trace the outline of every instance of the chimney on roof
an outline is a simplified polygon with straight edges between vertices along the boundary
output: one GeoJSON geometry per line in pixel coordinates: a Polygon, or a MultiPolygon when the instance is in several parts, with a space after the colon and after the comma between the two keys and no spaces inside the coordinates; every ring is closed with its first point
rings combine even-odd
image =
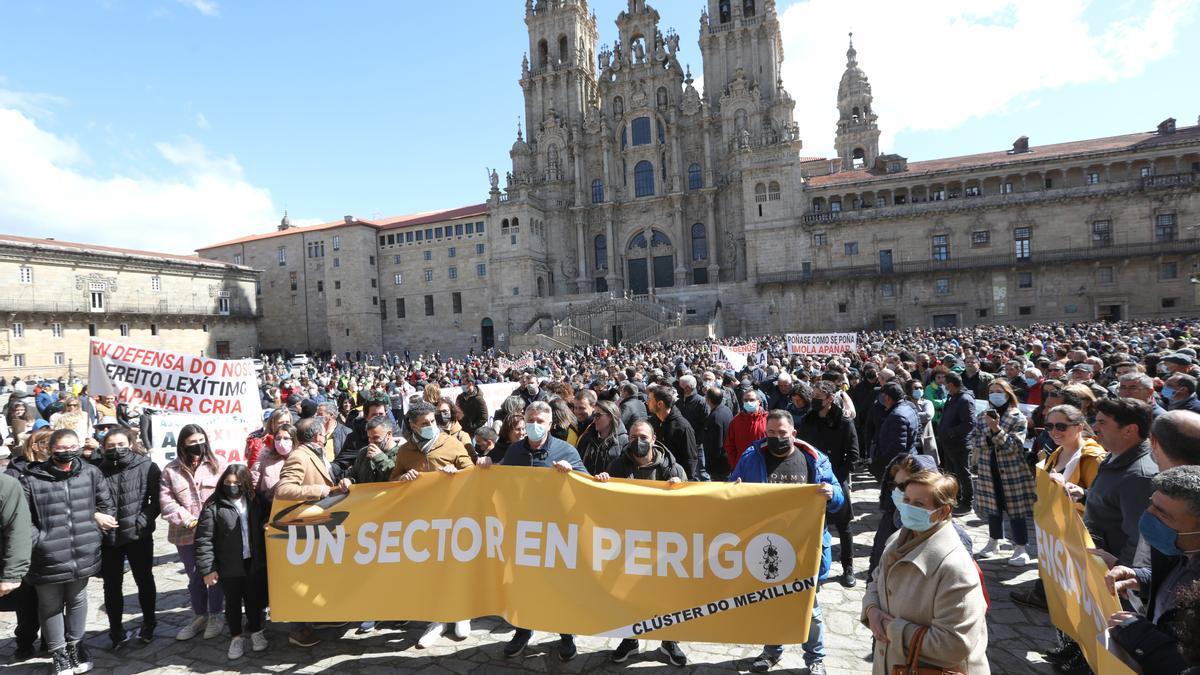
{"type": "Polygon", "coordinates": [[[353,224],[355,221],[355,217],[351,215],[345,215],[344,218],[344,222],[347,224],[353,224]]]}
{"type": "Polygon", "coordinates": [[[1029,152],[1029,138],[1026,136],[1020,136],[1013,144],[1012,148],[1009,152],[1009,154],[1020,154],[1029,152]]]}
{"type": "Polygon", "coordinates": [[[1167,135],[1175,133],[1176,129],[1176,122],[1175,118],[1167,118],[1158,124],[1157,131],[1159,135],[1167,135]]]}

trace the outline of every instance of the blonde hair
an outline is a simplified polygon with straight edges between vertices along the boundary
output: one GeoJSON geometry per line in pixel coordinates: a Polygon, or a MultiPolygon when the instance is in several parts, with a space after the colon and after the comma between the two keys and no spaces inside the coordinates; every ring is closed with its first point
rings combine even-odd
{"type": "Polygon", "coordinates": [[[957,501],[958,489],[958,482],[954,477],[937,471],[924,471],[911,475],[899,488],[904,492],[909,485],[915,484],[927,487],[930,491],[936,508],[955,505],[957,501]]]}
{"type": "Polygon", "coordinates": [[[49,427],[44,427],[35,431],[31,432],[25,440],[21,450],[26,460],[30,463],[44,461],[49,457],[48,444],[49,437],[54,433],[49,427]],[[35,446],[41,443],[47,443],[46,448],[41,451],[42,456],[39,457],[35,446]]]}
{"type": "Polygon", "coordinates": [[[430,382],[424,388],[422,398],[427,402],[436,407],[442,399],[441,388],[435,383],[430,382]]]}

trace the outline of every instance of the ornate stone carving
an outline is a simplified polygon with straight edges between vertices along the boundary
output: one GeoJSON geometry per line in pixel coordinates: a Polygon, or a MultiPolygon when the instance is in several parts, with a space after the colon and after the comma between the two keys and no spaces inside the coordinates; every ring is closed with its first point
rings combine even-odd
{"type": "Polygon", "coordinates": [[[101,283],[105,284],[105,290],[110,291],[117,291],[117,278],[114,276],[107,276],[97,273],[90,273],[86,275],[76,275],[75,280],[75,289],[82,290],[92,283],[101,283]]]}

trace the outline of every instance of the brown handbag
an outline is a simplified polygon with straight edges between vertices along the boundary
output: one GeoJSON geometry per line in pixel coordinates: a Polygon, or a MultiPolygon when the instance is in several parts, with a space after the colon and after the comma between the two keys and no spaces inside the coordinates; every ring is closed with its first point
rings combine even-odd
{"type": "Polygon", "coordinates": [[[890,675],[964,675],[961,672],[937,667],[919,665],[920,651],[924,636],[928,631],[928,626],[920,626],[914,635],[909,647],[909,662],[904,665],[893,665],[890,675]]]}

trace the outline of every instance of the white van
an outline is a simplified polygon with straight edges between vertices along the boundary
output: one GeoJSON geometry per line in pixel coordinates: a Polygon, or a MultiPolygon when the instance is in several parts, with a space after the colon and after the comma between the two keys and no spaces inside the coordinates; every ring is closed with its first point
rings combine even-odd
{"type": "Polygon", "coordinates": [[[290,359],[290,365],[294,367],[300,367],[307,366],[310,362],[309,357],[305,354],[297,354],[290,359]]]}

